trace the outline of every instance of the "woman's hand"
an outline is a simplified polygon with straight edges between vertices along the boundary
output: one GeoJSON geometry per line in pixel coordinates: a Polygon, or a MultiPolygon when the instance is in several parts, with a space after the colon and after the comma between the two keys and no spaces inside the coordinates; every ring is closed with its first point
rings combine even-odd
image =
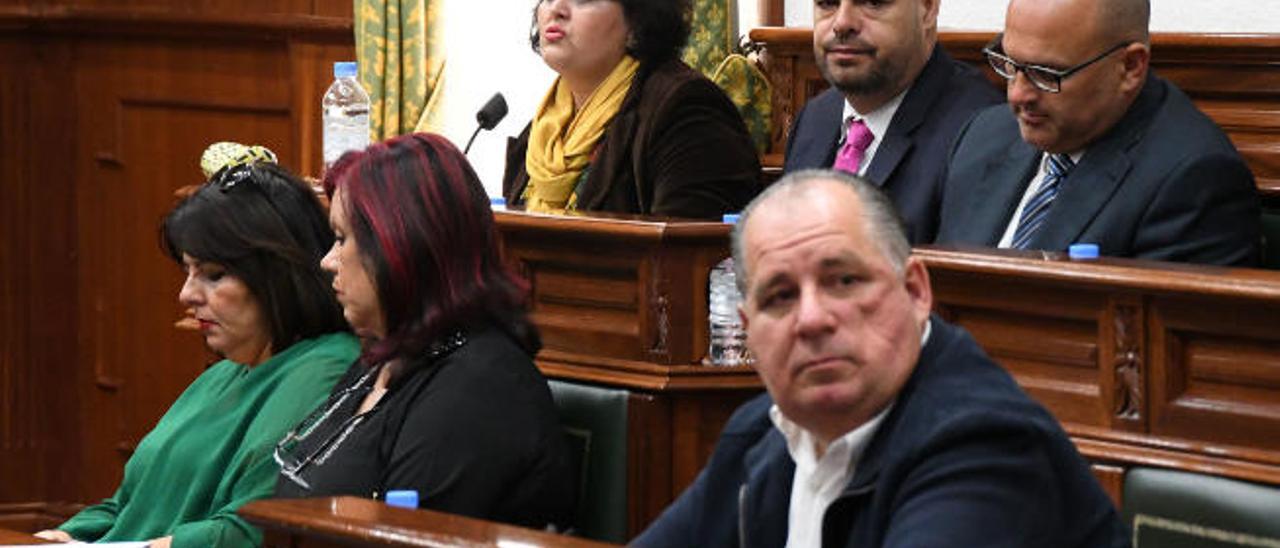
{"type": "Polygon", "coordinates": [[[167,536],[151,540],[148,544],[148,548],[170,548],[173,536],[167,536]]]}
{"type": "Polygon", "coordinates": [[[73,542],[74,540],[67,532],[55,529],[45,530],[35,533],[35,536],[43,539],[61,542],[73,542]]]}

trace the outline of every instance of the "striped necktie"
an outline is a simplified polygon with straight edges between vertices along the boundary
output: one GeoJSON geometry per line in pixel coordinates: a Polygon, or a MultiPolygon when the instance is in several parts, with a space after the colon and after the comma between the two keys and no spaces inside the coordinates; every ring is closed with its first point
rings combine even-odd
{"type": "Polygon", "coordinates": [[[1050,154],[1045,176],[1041,185],[1024,207],[1011,241],[1011,248],[1026,249],[1032,238],[1044,222],[1061,186],[1061,182],[1067,177],[1074,165],[1070,157],[1064,154],[1050,154]]]}

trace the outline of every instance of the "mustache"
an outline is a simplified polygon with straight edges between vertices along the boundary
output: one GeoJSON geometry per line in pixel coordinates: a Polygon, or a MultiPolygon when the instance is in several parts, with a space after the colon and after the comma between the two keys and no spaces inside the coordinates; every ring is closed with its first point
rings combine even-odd
{"type": "Polygon", "coordinates": [[[856,35],[851,33],[847,34],[836,34],[833,38],[822,41],[822,48],[829,49],[836,47],[841,47],[873,51],[876,49],[873,45],[866,42],[861,39],[856,35]]]}

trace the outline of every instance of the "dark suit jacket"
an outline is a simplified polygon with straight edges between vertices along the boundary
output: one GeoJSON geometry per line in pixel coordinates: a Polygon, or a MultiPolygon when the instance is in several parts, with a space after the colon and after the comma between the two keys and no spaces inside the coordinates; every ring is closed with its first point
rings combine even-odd
{"type": "MultiPolygon", "coordinates": [[[[946,158],[955,136],[972,115],[983,108],[1003,102],[1003,95],[974,68],[954,60],[938,45],[922,71],[904,97],[866,172],[866,178],[883,188],[892,198],[907,224],[908,236],[912,243],[929,243],[935,238],[946,158]]],[[[831,88],[807,102],[795,119],[787,145],[785,171],[815,168],[827,168],[833,165],[842,131],[845,98],[837,89],[831,88]]]]}
{"type": "MultiPolygon", "coordinates": [[[[578,189],[578,209],[682,217],[718,219],[723,213],[740,211],[761,190],[759,161],[747,129],[735,106],[715,84],[677,59],[651,67],[642,66],[620,109],[602,137],[584,181],[578,189]]],[[[509,144],[503,186],[504,195],[510,204],[523,204],[522,194],[528,182],[525,161],[529,132],[529,127],[509,144]]]]}
{"type": "MultiPolygon", "coordinates": [[[[1008,374],[988,358],[966,332],[933,317],[933,330],[913,373],[862,456],[847,487],[824,514],[823,547],[1057,547],[1104,548],[1129,546],[1128,530],[1065,433],[1050,414],[1024,394],[1008,374]]],[[[767,394],[744,404],[727,423],[711,460],[692,485],[632,544],[643,547],[779,547],[785,544],[794,465],[784,439],[767,416],[772,401],[767,394]]]]}
{"type": "MultiPolygon", "coordinates": [[[[1030,248],[1064,252],[1073,242],[1097,243],[1102,255],[1211,264],[1256,265],[1260,235],[1260,210],[1253,175],[1225,135],[1178,88],[1151,74],[1131,108],[1114,127],[1090,145],[1064,182],[1044,224],[1030,242],[1030,248]]],[[[963,131],[951,155],[937,242],[996,246],[1039,165],[1041,153],[1022,140],[1016,119],[1008,107],[993,107],[978,114],[963,131]]]]}

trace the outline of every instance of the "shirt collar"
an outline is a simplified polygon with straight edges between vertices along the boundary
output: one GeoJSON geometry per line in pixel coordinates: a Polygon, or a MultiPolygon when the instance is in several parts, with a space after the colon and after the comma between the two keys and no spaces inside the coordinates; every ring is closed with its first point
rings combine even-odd
{"type": "Polygon", "coordinates": [[[905,97],[907,89],[900,93],[878,108],[868,113],[858,113],[846,99],[844,103],[842,128],[846,134],[850,119],[863,120],[876,140],[883,138],[897,110],[905,97]]]}
{"type": "MultiPolygon", "coordinates": [[[[813,448],[816,438],[811,432],[786,417],[775,402],[769,410],[769,418],[784,437],[792,459],[798,462],[802,459],[812,460],[814,456],[813,448]]],[[[877,430],[880,423],[893,407],[894,402],[890,402],[882,411],[863,424],[830,443],[827,450],[832,451],[848,450],[855,461],[877,430]]],[[[923,349],[931,335],[931,320],[926,319],[920,343],[923,349]]]]}

